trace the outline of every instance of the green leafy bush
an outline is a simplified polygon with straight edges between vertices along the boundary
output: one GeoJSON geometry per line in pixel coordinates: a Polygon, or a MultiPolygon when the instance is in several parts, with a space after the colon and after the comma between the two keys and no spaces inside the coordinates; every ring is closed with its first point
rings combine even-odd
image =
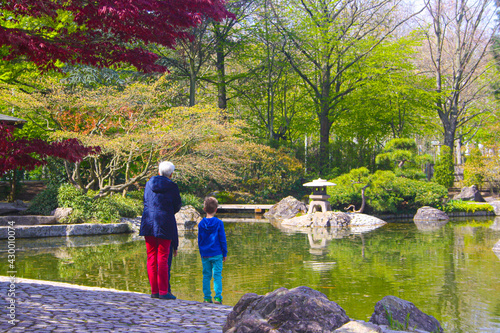
{"type": "Polygon", "coordinates": [[[465,201],[459,200],[452,200],[442,206],[442,210],[448,213],[455,212],[462,212],[473,213],[481,211],[494,212],[494,208],[488,204],[480,204],[472,202],[465,201]]]}
{"type": "Polygon", "coordinates": [[[479,188],[483,186],[485,180],[485,176],[486,172],[485,167],[484,158],[481,152],[478,148],[473,148],[468,156],[464,165],[464,186],[470,186],[475,185],[479,188]]]}
{"type": "Polygon", "coordinates": [[[435,164],[434,169],[434,181],[439,184],[447,188],[453,187],[454,177],[454,170],[453,155],[449,147],[445,146],[441,146],[441,152],[435,164]]]}
{"type": "Polygon", "coordinates": [[[181,193],[181,198],[183,207],[184,206],[190,205],[192,206],[196,209],[201,211],[203,208],[203,200],[196,196],[196,195],[188,193],[181,193]]]}
{"type": "Polygon", "coordinates": [[[70,184],[64,184],[59,188],[58,201],[60,207],[68,207],[73,208],[73,213],[62,222],[71,223],[80,223],[92,220],[105,223],[117,222],[120,217],[117,206],[109,197],[100,198],[93,200],[92,198],[96,193],[90,190],[86,195],[83,191],[76,188],[70,184]]]}
{"type": "Polygon", "coordinates": [[[387,171],[379,170],[372,174],[365,168],[353,169],[349,174],[343,175],[332,180],[338,186],[328,187],[328,194],[331,196],[330,201],[333,209],[337,209],[342,211],[351,204],[354,204],[358,209],[361,205],[361,190],[365,185],[369,185],[365,192],[367,203],[366,211],[373,211],[379,213],[401,213],[412,212],[423,206],[428,206],[439,207],[447,196],[447,188],[435,183],[411,179],[396,176],[392,171],[387,171]]]}
{"type": "Polygon", "coordinates": [[[48,185],[47,188],[35,196],[26,212],[27,214],[36,215],[50,215],[51,212],[58,207],[58,185],[48,185]]]}
{"type": "Polygon", "coordinates": [[[109,198],[118,211],[119,216],[131,218],[142,215],[143,207],[143,196],[142,198],[143,193],[139,191],[140,196],[133,195],[124,197],[122,195],[116,194],[109,197],[109,198]]]}

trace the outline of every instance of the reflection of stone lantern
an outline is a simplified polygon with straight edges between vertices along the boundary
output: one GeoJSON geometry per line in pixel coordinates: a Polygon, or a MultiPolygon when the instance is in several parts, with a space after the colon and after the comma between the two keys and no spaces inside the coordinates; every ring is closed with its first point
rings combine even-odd
{"type": "Polygon", "coordinates": [[[309,195],[309,197],[311,200],[309,204],[308,214],[313,213],[315,210],[316,206],[319,206],[323,212],[331,211],[331,207],[328,200],[330,197],[326,192],[326,186],[332,186],[337,185],[320,178],[310,182],[303,184],[303,186],[309,187],[313,187],[313,194],[309,195]]]}

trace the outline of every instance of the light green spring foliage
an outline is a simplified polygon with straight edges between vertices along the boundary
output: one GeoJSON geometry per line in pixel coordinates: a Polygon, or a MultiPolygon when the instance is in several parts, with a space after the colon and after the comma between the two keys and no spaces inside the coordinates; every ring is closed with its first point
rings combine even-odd
{"type": "Polygon", "coordinates": [[[464,165],[464,186],[470,186],[475,185],[479,188],[483,186],[485,178],[485,174],[486,172],[485,167],[484,158],[481,152],[477,147],[471,150],[469,157],[468,156],[464,165]]]}
{"type": "Polygon", "coordinates": [[[473,213],[481,211],[490,212],[494,212],[494,208],[488,204],[483,204],[466,201],[458,200],[452,200],[445,204],[442,208],[445,212],[460,212],[473,213]]]}
{"type": "Polygon", "coordinates": [[[452,187],[454,180],[454,169],[453,156],[449,147],[442,145],[440,154],[436,161],[434,168],[434,181],[439,184],[448,188],[452,187]]]}

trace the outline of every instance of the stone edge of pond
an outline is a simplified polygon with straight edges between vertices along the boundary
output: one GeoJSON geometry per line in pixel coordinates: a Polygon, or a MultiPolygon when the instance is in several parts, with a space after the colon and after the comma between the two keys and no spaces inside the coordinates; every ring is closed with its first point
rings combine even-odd
{"type": "MultiPolygon", "coordinates": [[[[477,217],[492,216],[496,216],[495,212],[489,211],[479,211],[475,212],[454,212],[446,213],[450,218],[459,217],[477,217]]],[[[413,221],[415,214],[384,214],[380,215],[376,214],[372,216],[374,216],[383,220],[393,220],[400,219],[409,220],[413,221]]]]}
{"type": "MultiPolygon", "coordinates": [[[[205,332],[210,333],[221,332],[229,313],[233,310],[232,306],[226,305],[208,304],[203,302],[178,299],[171,301],[152,299],[149,294],[106,288],[78,285],[66,282],[49,281],[5,276],[0,275],[0,284],[7,289],[11,288],[15,292],[14,301],[15,324],[11,326],[13,330],[35,331],[70,331],[85,332],[103,330],[130,332],[163,332],[175,329],[178,333],[205,332]]],[[[408,331],[394,330],[385,325],[377,325],[361,320],[351,319],[345,326],[339,328],[334,332],[351,332],[353,327],[365,331],[385,333],[403,333],[408,331]]],[[[415,328],[416,333],[428,332],[415,328]]]]}
{"type": "Polygon", "coordinates": [[[8,239],[10,236],[16,238],[28,238],[51,237],[80,236],[113,234],[126,233],[132,233],[133,231],[130,223],[124,222],[122,223],[116,223],[104,224],[94,223],[72,224],[46,225],[34,225],[6,226],[0,227],[0,239],[8,239]]]}
{"type": "MultiPolygon", "coordinates": [[[[220,332],[232,307],[227,305],[219,305],[178,299],[173,301],[167,300],[152,299],[149,294],[130,291],[125,291],[108,288],[82,286],[69,283],[0,276],[0,285],[4,288],[10,288],[15,291],[14,302],[10,301],[14,310],[9,312],[15,316],[15,321],[10,325],[13,331],[19,331],[23,330],[35,332],[45,331],[49,332],[70,331],[79,332],[108,331],[131,332],[211,332],[220,332]]],[[[1,322],[0,327],[5,327],[7,323],[1,322]]]]}

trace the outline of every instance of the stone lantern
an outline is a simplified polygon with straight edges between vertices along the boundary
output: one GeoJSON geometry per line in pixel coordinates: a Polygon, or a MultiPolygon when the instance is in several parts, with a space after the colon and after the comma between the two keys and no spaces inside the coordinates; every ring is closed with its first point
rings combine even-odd
{"type": "Polygon", "coordinates": [[[320,178],[310,182],[303,184],[303,186],[312,187],[313,193],[309,197],[311,200],[309,204],[308,214],[313,213],[318,205],[323,212],[331,211],[331,207],[328,200],[330,197],[326,192],[327,186],[334,186],[337,185],[320,178]]]}

